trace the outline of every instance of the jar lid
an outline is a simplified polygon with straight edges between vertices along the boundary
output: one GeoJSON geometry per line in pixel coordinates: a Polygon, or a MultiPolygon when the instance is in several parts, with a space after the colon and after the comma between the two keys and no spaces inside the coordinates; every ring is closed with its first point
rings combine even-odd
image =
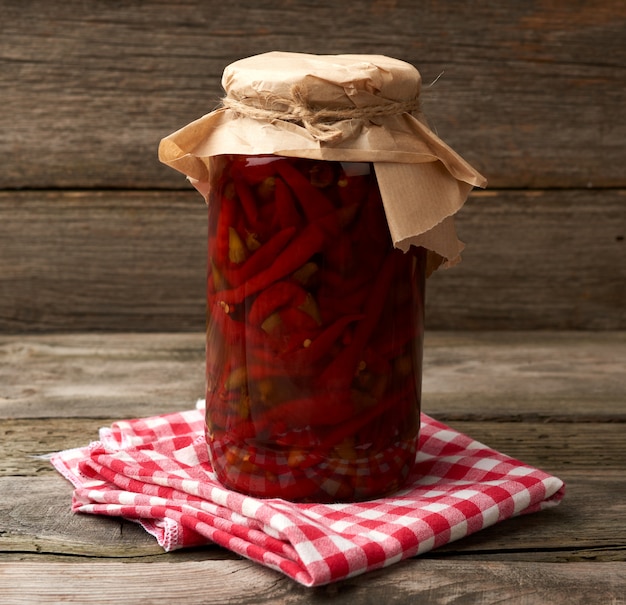
{"type": "Polygon", "coordinates": [[[222,85],[227,94],[225,101],[239,101],[243,110],[247,106],[288,113],[326,111],[325,117],[337,111],[337,122],[341,119],[343,110],[369,108],[372,113],[364,115],[375,115],[372,108],[378,108],[381,113],[401,113],[418,110],[421,77],[417,69],[406,62],[380,55],[316,55],[280,52],[272,52],[243,59],[228,66],[224,71],[222,85]]]}
{"type": "Polygon", "coordinates": [[[224,69],[222,84],[226,93],[222,106],[162,140],[159,149],[159,159],[184,174],[205,195],[213,175],[214,157],[226,154],[260,155],[268,154],[336,161],[373,162],[394,245],[406,250],[411,245],[423,245],[451,263],[457,262],[463,245],[457,239],[451,218],[460,209],[473,186],[486,186],[485,178],[428,129],[419,116],[420,73],[413,66],[403,61],[380,55],[317,55],[281,52],[271,52],[236,61],[224,69]]]}

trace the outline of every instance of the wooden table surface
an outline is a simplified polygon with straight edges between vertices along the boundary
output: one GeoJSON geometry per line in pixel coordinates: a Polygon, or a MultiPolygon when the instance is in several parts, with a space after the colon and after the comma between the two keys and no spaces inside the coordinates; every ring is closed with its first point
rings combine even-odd
{"type": "Polygon", "coordinates": [[[97,334],[0,336],[0,601],[12,605],[27,603],[220,603],[472,603],[626,603],[626,454],[624,434],[626,412],[626,332],[553,332],[459,333],[437,332],[426,335],[423,411],[487,444],[564,479],[567,485],[567,496],[557,508],[507,521],[428,554],[357,578],[313,590],[302,587],[276,572],[259,566],[215,546],[165,554],[137,524],[116,519],[70,514],[71,486],[53,470],[42,454],[83,445],[96,438],[98,428],[118,419],[192,408],[203,389],[203,334],[97,334]]]}

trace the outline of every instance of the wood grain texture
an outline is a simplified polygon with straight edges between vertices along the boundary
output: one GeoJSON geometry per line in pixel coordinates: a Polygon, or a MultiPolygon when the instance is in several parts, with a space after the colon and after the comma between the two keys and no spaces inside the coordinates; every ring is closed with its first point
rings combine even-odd
{"type": "Polygon", "coordinates": [[[205,218],[201,202],[182,176],[157,162],[158,140],[217,106],[222,69],[235,59],[275,49],[319,53],[382,53],[411,62],[423,72],[424,110],[434,130],[488,177],[492,190],[474,195],[459,217],[459,232],[468,245],[463,266],[435,276],[428,288],[428,324],[431,329],[572,329],[603,330],[626,329],[626,272],[625,127],[626,7],[618,0],[592,0],[583,3],[535,1],[515,4],[493,0],[474,5],[456,0],[442,4],[392,0],[356,0],[348,5],[324,0],[313,5],[292,0],[243,1],[231,6],[212,0],[105,2],[70,0],[63,2],[0,0],[0,93],[3,102],[0,123],[0,332],[145,331],[199,330],[204,323],[205,218]]]}
{"type": "MultiPolygon", "coordinates": [[[[590,474],[588,470],[568,470],[558,474],[567,484],[567,495],[559,507],[536,514],[511,519],[439,548],[419,558],[455,560],[471,557],[477,559],[487,557],[511,561],[560,562],[583,561],[626,561],[626,529],[621,521],[626,490],[622,468],[590,474]]],[[[0,555],[10,553],[37,553],[125,559],[147,557],[163,554],[155,539],[135,523],[118,518],[92,515],[75,515],[70,511],[72,486],[59,476],[51,473],[34,479],[23,476],[0,476],[0,511],[2,515],[2,530],[0,534],[0,555]]],[[[238,555],[213,545],[200,548],[202,560],[238,559],[238,555]]],[[[179,559],[171,557],[172,564],[179,559]]]]}
{"type": "Polygon", "coordinates": [[[0,93],[4,102],[0,120],[0,155],[3,159],[0,188],[110,188],[180,188],[183,179],[156,161],[157,142],[165,135],[213,109],[221,93],[219,81],[224,67],[238,58],[271,50],[322,53],[380,53],[406,60],[420,68],[426,85],[439,78],[434,86],[424,88],[424,110],[437,133],[485,173],[494,187],[624,187],[626,88],[624,84],[626,11],[622,0],[608,0],[511,3],[491,0],[476,5],[457,0],[443,4],[405,0],[355,0],[347,5],[328,0],[313,4],[287,0],[242,1],[235,4],[194,0],[173,3],[162,0],[115,2],[71,0],[63,2],[0,0],[0,93]]]}
{"type": "Polygon", "coordinates": [[[65,335],[0,336],[0,416],[7,418],[33,418],[76,417],[92,419],[105,419],[160,414],[193,407],[197,399],[204,396],[205,345],[203,333],[145,334],[102,334],[93,333],[65,335]]]}
{"type": "Polygon", "coordinates": [[[467,245],[462,264],[450,270],[435,273],[427,285],[427,327],[434,329],[510,329],[519,330],[618,329],[626,326],[626,190],[608,191],[515,191],[483,192],[473,195],[457,217],[459,236],[467,245]]]}
{"type": "Polygon", "coordinates": [[[1,253],[0,270],[2,310],[0,314],[0,330],[69,331],[115,329],[133,331],[203,329],[205,312],[206,238],[207,223],[205,206],[200,195],[191,193],[119,192],[61,192],[20,192],[0,193],[0,245],[1,253]]]}
{"type": "Polygon", "coordinates": [[[474,333],[432,332],[427,335],[425,391],[451,426],[497,449],[559,476],[567,485],[566,497],[557,508],[508,520],[422,556],[327,587],[304,589],[281,575],[214,546],[164,554],[153,538],[136,525],[120,519],[70,513],[72,486],[54,471],[43,454],[57,449],[84,445],[96,436],[98,427],[138,412],[145,415],[181,409],[178,391],[187,398],[202,366],[202,334],[93,334],[0,336],[0,594],[7,603],[198,603],[354,603],[360,605],[391,603],[551,604],[626,603],[626,527],[623,522],[626,489],[623,438],[626,385],[622,370],[626,346],[626,333],[478,332],[474,333]]]}
{"type": "Polygon", "coordinates": [[[423,408],[425,412],[446,420],[515,420],[525,422],[597,422],[623,422],[626,418],[626,376],[622,369],[626,366],[626,333],[510,332],[427,332],[425,337],[423,383],[423,408]]]}
{"type": "MultiPolygon", "coordinates": [[[[482,421],[478,427],[474,421],[454,421],[449,423],[454,429],[470,435],[477,440],[513,457],[522,458],[529,464],[545,468],[550,472],[558,473],[564,470],[593,469],[599,465],[605,470],[617,470],[626,469],[626,452],[619,446],[624,442],[624,423],[576,423],[490,422],[482,421]]],[[[43,456],[50,452],[84,446],[98,439],[98,428],[129,417],[124,416],[98,422],[93,419],[49,418],[45,419],[0,419],[0,476],[38,476],[55,472],[43,456]]]]}
{"type": "Polygon", "coordinates": [[[154,555],[164,553],[156,540],[137,524],[120,518],[79,515],[71,513],[71,502],[72,486],[59,475],[50,475],[33,481],[22,477],[5,477],[1,479],[0,511],[2,515],[2,529],[0,533],[0,553],[15,552],[29,552],[122,558],[154,555]]]}
{"type": "MultiPolygon", "coordinates": [[[[206,221],[205,205],[197,192],[113,191],[104,192],[26,191],[0,193],[0,332],[64,332],[94,330],[147,331],[203,330],[204,324],[206,221]]],[[[458,217],[459,234],[467,244],[462,265],[435,273],[427,285],[427,328],[432,329],[602,329],[626,329],[626,191],[509,191],[474,193],[458,217]]]]}
{"type": "Polygon", "coordinates": [[[303,603],[358,603],[364,605],[377,605],[381,603],[412,603],[423,601],[435,605],[453,602],[477,605],[493,605],[507,602],[531,605],[586,605],[590,603],[623,604],[626,587],[626,563],[607,563],[600,567],[592,563],[550,564],[535,565],[522,562],[459,562],[453,565],[446,561],[410,560],[367,576],[311,590],[298,586],[278,574],[245,561],[182,561],[174,566],[161,562],[77,561],[4,561],[0,560],[0,590],[13,605],[65,603],[89,604],[152,603],[163,600],[191,605],[221,605],[225,603],[289,605],[303,603]]]}
{"type": "MultiPolygon", "coordinates": [[[[626,332],[573,333],[527,332],[428,332],[425,338],[423,382],[423,411],[446,421],[476,420],[525,422],[625,422],[626,377],[622,371],[626,364],[626,332]]],[[[0,418],[16,420],[65,418],[86,419],[87,424],[79,430],[91,431],[108,420],[157,414],[191,408],[204,392],[204,335],[200,333],[177,334],[93,334],[0,336],[0,418]]],[[[73,443],[79,446],[86,434],[73,443]]],[[[50,451],[52,444],[48,444],[42,451],[50,451]]],[[[67,441],[61,447],[72,447],[67,441]]]]}

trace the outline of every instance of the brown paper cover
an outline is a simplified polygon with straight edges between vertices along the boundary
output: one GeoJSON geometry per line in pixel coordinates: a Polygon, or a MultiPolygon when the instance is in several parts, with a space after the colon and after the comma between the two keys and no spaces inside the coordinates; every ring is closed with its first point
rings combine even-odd
{"type": "Polygon", "coordinates": [[[315,55],[279,52],[271,52],[234,62],[225,69],[221,83],[225,91],[224,106],[202,117],[163,139],[159,147],[159,160],[186,175],[201,193],[207,196],[213,174],[213,157],[225,154],[261,155],[268,154],[327,160],[373,162],[394,246],[407,250],[411,244],[423,246],[450,265],[459,261],[463,244],[457,239],[453,216],[462,206],[473,186],[484,187],[487,180],[427,128],[419,118],[418,106],[421,81],[420,73],[410,64],[381,55],[315,55]]]}

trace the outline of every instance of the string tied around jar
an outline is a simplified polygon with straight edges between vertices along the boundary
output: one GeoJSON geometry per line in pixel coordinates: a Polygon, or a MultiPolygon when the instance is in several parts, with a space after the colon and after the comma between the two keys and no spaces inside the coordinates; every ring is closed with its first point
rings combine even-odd
{"type": "Polygon", "coordinates": [[[261,97],[236,97],[230,94],[222,99],[222,106],[240,115],[259,120],[273,121],[278,120],[299,124],[307,130],[316,140],[329,143],[336,142],[345,134],[336,124],[345,120],[365,120],[409,113],[420,112],[420,102],[418,97],[403,101],[387,101],[383,103],[358,107],[342,107],[338,108],[314,107],[308,102],[305,90],[298,83],[290,87],[290,96],[267,94],[261,97]]]}

